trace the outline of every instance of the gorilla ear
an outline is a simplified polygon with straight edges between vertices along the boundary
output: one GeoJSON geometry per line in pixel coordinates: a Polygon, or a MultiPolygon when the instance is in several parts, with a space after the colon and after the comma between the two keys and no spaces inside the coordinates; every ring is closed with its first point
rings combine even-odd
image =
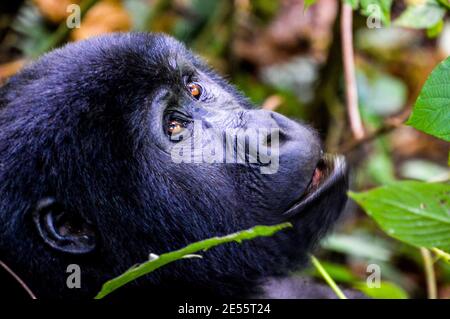
{"type": "Polygon", "coordinates": [[[96,248],[96,235],[92,226],[80,216],[68,212],[58,203],[52,198],[47,198],[38,202],[37,206],[33,214],[33,220],[38,232],[46,244],[59,251],[74,254],[83,254],[91,252],[96,248]]]}

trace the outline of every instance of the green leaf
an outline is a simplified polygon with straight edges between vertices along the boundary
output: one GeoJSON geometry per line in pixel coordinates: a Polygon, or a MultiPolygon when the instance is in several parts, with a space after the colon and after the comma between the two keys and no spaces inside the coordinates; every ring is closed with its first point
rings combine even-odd
{"type": "Polygon", "coordinates": [[[431,27],[427,29],[427,36],[430,38],[434,38],[438,37],[441,33],[444,27],[444,21],[442,20],[440,20],[436,25],[431,27]]]}
{"type": "Polygon", "coordinates": [[[448,0],[436,0],[440,3],[439,4],[446,8],[450,10],[450,1],[448,0]]]}
{"type": "Polygon", "coordinates": [[[101,299],[117,289],[138,278],[150,273],[155,270],[172,262],[185,258],[190,257],[197,252],[206,250],[222,244],[233,242],[241,243],[242,241],[249,240],[259,237],[268,237],[273,235],[277,232],[292,226],[289,222],[272,226],[256,226],[252,228],[225,236],[221,237],[215,237],[197,242],[178,250],[160,255],[152,255],[153,257],[149,261],[136,265],[119,276],[106,282],[103,286],[101,290],[94,299],[101,299]]]}
{"type": "Polygon", "coordinates": [[[370,16],[377,13],[380,14],[380,18],[384,25],[390,25],[391,15],[392,0],[361,0],[361,13],[366,16],[370,16]]]}
{"type": "Polygon", "coordinates": [[[435,68],[427,80],[415,104],[412,114],[407,123],[417,129],[429,134],[450,142],[450,57],[449,57],[435,68]]]}
{"type": "Polygon", "coordinates": [[[402,288],[391,282],[382,281],[380,287],[370,287],[364,282],[357,283],[353,285],[354,288],[359,290],[369,297],[376,299],[408,299],[408,294],[402,288]]]}
{"type": "Polygon", "coordinates": [[[362,193],[350,193],[350,197],[354,199],[380,226],[386,233],[395,238],[418,247],[437,248],[450,252],[450,184],[440,183],[429,184],[421,182],[409,181],[403,181],[394,183],[362,193]]]}
{"type": "Polygon", "coordinates": [[[415,5],[411,5],[394,21],[394,25],[408,28],[421,29],[426,29],[430,28],[434,26],[440,21],[444,18],[446,11],[436,0],[428,0],[424,3],[415,5]]]}

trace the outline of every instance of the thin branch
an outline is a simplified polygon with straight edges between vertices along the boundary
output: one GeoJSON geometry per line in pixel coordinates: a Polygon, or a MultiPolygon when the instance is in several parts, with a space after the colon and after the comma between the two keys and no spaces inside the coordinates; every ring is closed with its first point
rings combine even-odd
{"type": "Polygon", "coordinates": [[[450,254],[443,251],[437,248],[432,248],[431,250],[439,257],[437,258],[442,258],[444,260],[448,263],[450,264],[450,254]]]}
{"type": "Polygon", "coordinates": [[[312,263],[318,272],[324,279],[326,282],[339,298],[340,299],[348,299],[342,291],[324,268],[319,261],[315,256],[311,255],[311,259],[312,263]]]}
{"type": "Polygon", "coordinates": [[[32,291],[20,277],[10,268],[3,262],[0,259],[0,267],[1,267],[11,275],[20,285],[28,294],[31,298],[32,299],[37,299],[36,295],[32,292],[32,291]]]}
{"type": "Polygon", "coordinates": [[[406,111],[399,115],[386,120],[381,126],[371,133],[367,134],[363,137],[359,139],[354,139],[347,143],[339,147],[338,149],[340,153],[347,154],[358,148],[363,145],[372,141],[383,135],[387,134],[400,127],[405,123],[408,118],[410,113],[409,107],[406,111]]]}
{"type": "Polygon", "coordinates": [[[341,23],[342,45],[344,70],[345,82],[346,99],[351,129],[353,134],[356,139],[362,139],[365,134],[358,105],[358,94],[356,80],[354,55],[353,46],[353,9],[351,5],[347,3],[343,3],[341,11],[341,23]]]}
{"type": "Polygon", "coordinates": [[[435,273],[434,269],[433,264],[432,256],[429,250],[425,248],[420,248],[420,249],[424,263],[426,277],[428,296],[429,299],[437,299],[437,289],[435,273]]]}

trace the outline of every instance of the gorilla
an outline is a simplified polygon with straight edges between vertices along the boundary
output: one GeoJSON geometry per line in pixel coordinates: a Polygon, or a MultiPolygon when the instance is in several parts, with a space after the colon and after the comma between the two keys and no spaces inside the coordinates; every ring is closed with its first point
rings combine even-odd
{"type": "MultiPolygon", "coordinates": [[[[116,33],[66,45],[47,54],[27,66],[0,89],[0,260],[17,274],[39,298],[92,298],[106,281],[149,258],[149,254],[162,254],[206,238],[224,235],[255,226],[291,222],[293,226],[270,237],[222,245],[202,253],[202,257],[177,261],[129,284],[111,295],[121,296],[136,292],[150,296],[270,298],[327,297],[333,295],[326,290],[291,275],[307,263],[310,251],[338,218],[346,201],[348,167],[342,157],[324,154],[317,134],[313,129],[274,112],[257,109],[241,94],[182,44],[167,35],[140,33],[116,33]],[[245,131],[244,153],[227,162],[220,160],[221,138],[202,140],[200,146],[213,144],[216,161],[185,159],[199,156],[182,151],[184,158],[176,158],[177,146],[186,145],[198,135],[228,137],[228,129],[245,131]],[[67,266],[77,264],[81,271],[81,287],[70,289],[67,284],[67,266]],[[271,154],[269,163],[262,155],[264,148],[271,154]]],[[[225,150],[236,150],[241,144],[232,139],[225,150]]]]}

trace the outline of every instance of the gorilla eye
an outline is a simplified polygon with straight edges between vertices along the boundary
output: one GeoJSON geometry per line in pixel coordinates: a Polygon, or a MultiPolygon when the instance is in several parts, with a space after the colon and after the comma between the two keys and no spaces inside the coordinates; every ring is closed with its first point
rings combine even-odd
{"type": "Polygon", "coordinates": [[[202,95],[203,91],[203,89],[201,85],[197,83],[193,82],[192,82],[188,84],[187,87],[192,97],[193,97],[198,100],[199,100],[202,95]]]}
{"type": "Polygon", "coordinates": [[[185,129],[185,127],[184,123],[181,122],[176,120],[170,120],[167,127],[167,132],[169,136],[171,136],[179,134],[185,129]]]}

